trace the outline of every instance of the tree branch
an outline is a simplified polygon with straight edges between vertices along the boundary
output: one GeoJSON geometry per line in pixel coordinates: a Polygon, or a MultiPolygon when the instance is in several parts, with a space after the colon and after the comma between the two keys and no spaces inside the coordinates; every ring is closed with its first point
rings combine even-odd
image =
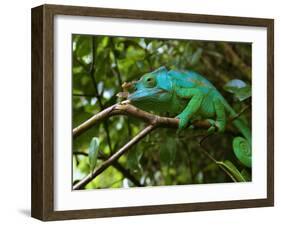
{"type": "Polygon", "coordinates": [[[139,180],[138,180],[129,172],[131,171],[125,168],[117,161],[116,161],[114,162],[113,163],[114,168],[115,168],[123,174],[123,176],[130,180],[133,184],[139,187],[141,187],[144,185],[140,183],[139,180]]]}
{"type": "MultiPolygon", "coordinates": [[[[107,160],[102,163],[93,173],[91,173],[72,187],[75,190],[80,189],[101,173],[122,155],[127,152],[130,148],[138,142],[145,136],[153,130],[158,127],[163,127],[178,128],[179,119],[175,118],[162,117],[144,111],[135,107],[135,106],[128,104],[121,104],[123,103],[113,105],[105,109],[92,117],[74,129],[73,130],[73,138],[78,136],[95,125],[114,115],[129,115],[139,119],[148,123],[149,125],[137,135],[121,148],[116,152],[107,160]]],[[[201,121],[196,121],[192,124],[196,127],[205,128],[205,129],[210,127],[210,123],[206,120],[201,121]]]]}
{"type": "MultiPolygon", "coordinates": [[[[179,119],[175,118],[163,117],[149,113],[129,104],[124,104],[120,103],[111,106],[98,113],[77,127],[73,129],[73,136],[74,138],[78,136],[87,130],[99,123],[112,116],[117,115],[125,115],[134,117],[146,122],[151,125],[154,125],[154,127],[159,127],[178,128],[179,119]]],[[[203,121],[196,121],[192,122],[193,126],[197,128],[207,129],[211,126],[210,125],[209,121],[205,120],[201,120],[203,121]]]]}
{"type": "MultiPolygon", "coordinates": [[[[123,174],[123,176],[130,180],[132,183],[139,187],[140,187],[144,186],[131,174],[129,170],[124,167],[123,166],[122,164],[117,161],[116,161],[114,162],[113,162],[112,166],[116,169],[123,174]]],[[[75,155],[79,155],[88,156],[88,153],[83,152],[79,151],[76,151],[72,153],[75,155]]],[[[108,157],[100,153],[98,154],[101,154],[97,157],[103,160],[106,160],[108,157]]]]}
{"type": "MultiPolygon", "coordinates": [[[[149,133],[153,130],[159,127],[178,128],[179,119],[175,118],[163,117],[149,113],[127,103],[119,103],[109,107],[98,113],[77,127],[73,129],[73,136],[74,138],[78,136],[87,130],[110,117],[116,115],[123,115],[132,116],[150,124],[138,134],[121,148],[116,152],[108,159],[103,162],[94,172],[92,172],[83,179],[73,186],[74,191],[82,188],[93,179],[103,172],[107,168],[115,162],[118,158],[124,154],[134,145],[138,142],[149,133]]],[[[211,126],[208,120],[197,120],[191,123],[196,128],[207,129],[211,126]]],[[[229,121],[235,120],[237,118],[247,109],[243,108],[238,114],[233,117],[229,118],[229,121]]],[[[202,143],[204,139],[199,143],[202,148],[201,142],[202,143]]],[[[215,161],[211,156],[207,156],[215,161]]]]}
{"type": "Polygon", "coordinates": [[[116,152],[107,160],[102,163],[94,172],[89,174],[84,178],[73,186],[73,190],[78,190],[82,188],[87,184],[93,179],[103,172],[106,169],[116,160],[129,150],[130,148],[138,142],[149,133],[154,129],[156,128],[155,125],[149,125],[138,134],[121,148],[116,152]]]}

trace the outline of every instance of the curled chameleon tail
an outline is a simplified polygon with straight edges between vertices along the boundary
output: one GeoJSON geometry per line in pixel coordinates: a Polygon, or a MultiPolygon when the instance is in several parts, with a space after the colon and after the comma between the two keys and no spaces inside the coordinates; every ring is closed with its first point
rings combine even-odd
{"type": "MultiPolygon", "coordinates": [[[[251,141],[252,137],[251,135],[251,131],[249,128],[241,119],[237,118],[238,119],[233,120],[233,123],[237,129],[241,132],[244,137],[235,137],[233,140],[233,150],[235,155],[240,162],[247,167],[251,168],[252,162],[252,146],[251,141]]],[[[228,112],[233,116],[237,115],[235,111],[229,106],[225,100],[224,104],[228,112]]]]}
{"type": "Polygon", "coordinates": [[[233,141],[233,149],[236,156],[242,164],[248,167],[251,167],[252,161],[252,154],[251,147],[249,143],[245,138],[241,137],[235,137],[233,141]]]}

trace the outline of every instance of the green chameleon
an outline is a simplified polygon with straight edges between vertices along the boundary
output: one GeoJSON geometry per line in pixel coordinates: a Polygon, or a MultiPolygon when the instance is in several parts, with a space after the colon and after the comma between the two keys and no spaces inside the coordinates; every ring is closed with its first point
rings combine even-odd
{"type": "MultiPolygon", "coordinates": [[[[182,130],[192,123],[193,120],[202,119],[207,119],[211,125],[207,132],[224,132],[227,122],[226,112],[231,117],[237,116],[237,114],[231,107],[215,87],[205,78],[197,73],[190,71],[183,72],[172,70],[168,71],[165,67],[161,67],[154,71],[146,74],[133,84],[135,91],[128,96],[128,98],[132,104],[145,110],[152,110],[159,113],[166,112],[177,115],[176,118],[179,118],[179,129],[182,130]]],[[[241,163],[248,167],[251,167],[251,131],[238,117],[231,122],[234,124],[244,137],[236,137],[233,141],[233,145],[234,153],[241,163]]]]}

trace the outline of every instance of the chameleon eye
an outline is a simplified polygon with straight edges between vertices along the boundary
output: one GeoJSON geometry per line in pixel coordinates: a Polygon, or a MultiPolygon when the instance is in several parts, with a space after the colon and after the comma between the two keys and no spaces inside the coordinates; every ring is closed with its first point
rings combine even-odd
{"type": "Polygon", "coordinates": [[[155,82],[154,78],[150,77],[148,77],[145,81],[145,87],[147,88],[151,88],[155,86],[155,82]]]}

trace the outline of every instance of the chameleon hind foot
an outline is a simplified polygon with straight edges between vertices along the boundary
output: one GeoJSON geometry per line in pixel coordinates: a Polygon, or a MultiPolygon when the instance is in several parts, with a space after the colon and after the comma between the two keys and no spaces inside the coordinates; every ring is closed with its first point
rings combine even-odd
{"type": "Polygon", "coordinates": [[[211,125],[207,131],[208,135],[209,134],[216,132],[224,132],[225,126],[224,128],[224,124],[223,124],[218,121],[216,121],[212,119],[207,119],[207,120],[210,124],[211,125]]]}
{"type": "Polygon", "coordinates": [[[207,120],[210,124],[211,125],[207,131],[207,134],[214,134],[212,133],[216,132],[216,122],[215,121],[211,119],[207,119],[207,120]]]}

